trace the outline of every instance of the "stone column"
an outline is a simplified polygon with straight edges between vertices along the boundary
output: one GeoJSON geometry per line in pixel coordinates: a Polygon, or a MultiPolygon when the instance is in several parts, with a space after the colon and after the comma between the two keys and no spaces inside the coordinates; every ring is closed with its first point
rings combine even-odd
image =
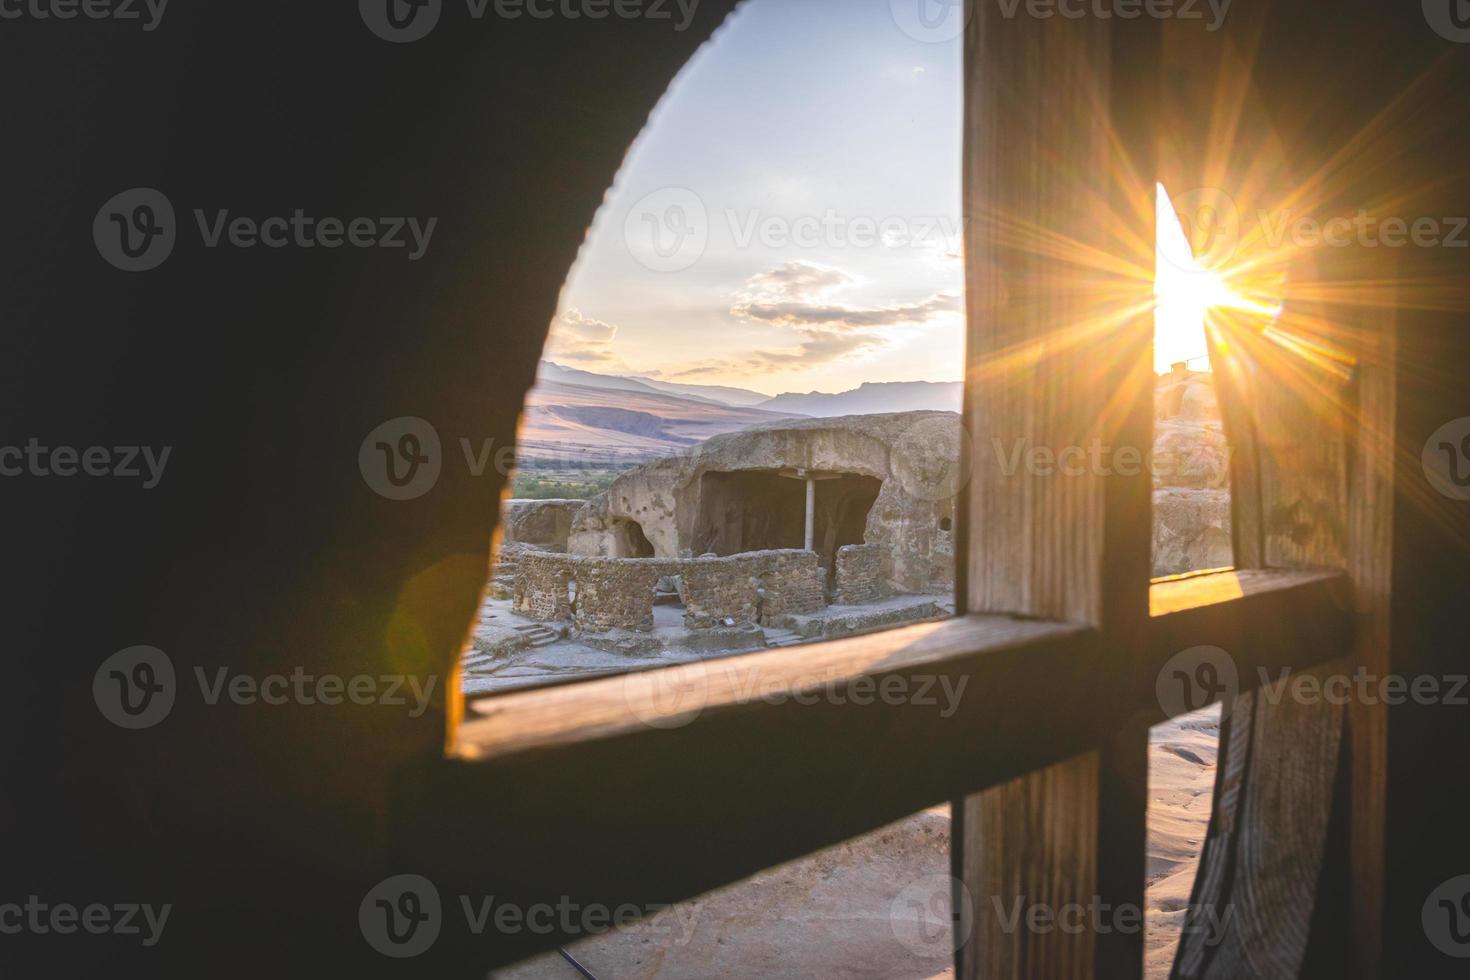
{"type": "Polygon", "coordinates": [[[806,480],[805,527],[804,548],[809,551],[814,550],[815,500],[815,492],[816,480],[809,475],[806,480]]]}

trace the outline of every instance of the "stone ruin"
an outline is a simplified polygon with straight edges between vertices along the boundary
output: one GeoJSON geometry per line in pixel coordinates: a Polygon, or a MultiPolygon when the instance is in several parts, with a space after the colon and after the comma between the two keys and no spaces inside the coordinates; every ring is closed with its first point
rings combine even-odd
{"type": "Polygon", "coordinates": [[[882,580],[895,591],[917,593],[949,589],[953,582],[952,528],[956,493],[963,482],[959,473],[960,416],[949,412],[912,412],[831,418],[788,420],[714,437],[688,453],[650,463],[624,474],[574,515],[567,551],[584,556],[673,558],[707,554],[726,555],[794,548],[816,552],[831,581],[835,576],[839,550],[849,545],[876,545],[882,580]]]}
{"type": "Polygon", "coordinates": [[[1228,566],[1233,563],[1229,479],[1230,456],[1210,373],[1191,371],[1181,362],[1156,380],[1155,393],[1155,441],[1153,449],[1153,574],[1159,576],[1228,566]]]}
{"type": "MultiPolygon", "coordinates": [[[[819,612],[829,605],[862,606],[896,595],[945,595],[953,589],[953,510],[959,486],[960,417],[948,412],[914,412],[826,419],[789,420],[715,437],[685,454],[655,461],[626,472],[592,500],[508,500],[493,587],[521,616],[546,622],[569,622],[582,632],[651,631],[656,600],[683,604],[683,626],[697,631],[725,624],[770,626],[789,616],[819,612]]],[[[1154,575],[1230,564],[1229,458],[1209,375],[1179,365],[1156,384],[1154,575]]]]}
{"type": "Polygon", "coordinates": [[[608,490],[588,501],[509,501],[497,561],[495,589],[511,597],[517,614],[546,622],[570,622],[580,631],[651,630],[656,597],[683,604],[683,626],[694,631],[727,624],[770,626],[789,616],[821,612],[831,603],[857,607],[897,594],[946,594],[952,589],[954,501],[959,485],[959,416],[949,412],[914,412],[827,419],[796,419],[717,436],[684,455],[655,461],[621,475],[608,490]]]}

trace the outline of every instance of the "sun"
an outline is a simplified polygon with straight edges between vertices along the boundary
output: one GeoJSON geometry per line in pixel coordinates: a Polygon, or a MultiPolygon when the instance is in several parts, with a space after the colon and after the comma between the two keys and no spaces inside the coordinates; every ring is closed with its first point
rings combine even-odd
{"type": "Polygon", "coordinates": [[[1205,268],[1196,258],[1164,187],[1158,184],[1156,192],[1155,333],[1155,371],[1164,374],[1174,363],[1184,362],[1196,370],[1210,370],[1206,337],[1207,316],[1211,310],[1233,310],[1273,320],[1281,314],[1280,303],[1251,298],[1231,286],[1231,271],[1205,268]]]}
{"type": "Polygon", "coordinates": [[[1155,371],[1162,374],[1175,362],[1186,362],[1197,370],[1209,370],[1205,328],[1206,314],[1211,308],[1238,306],[1239,300],[1219,274],[1201,267],[1195,258],[1165,189],[1159,184],[1156,194],[1155,341],[1155,371]]]}

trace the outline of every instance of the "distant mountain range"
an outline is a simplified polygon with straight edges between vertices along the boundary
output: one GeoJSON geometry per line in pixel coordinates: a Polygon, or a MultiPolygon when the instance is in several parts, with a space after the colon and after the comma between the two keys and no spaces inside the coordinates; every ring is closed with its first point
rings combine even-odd
{"type": "Polygon", "coordinates": [[[734,387],[676,383],[640,376],[609,375],[564,366],[542,360],[537,382],[554,382],[607,389],[668,394],[740,408],[752,408],[781,413],[786,417],[800,416],[829,417],[852,414],[870,414],[916,410],[961,410],[962,387],[960,382],[871,382],[845,392],[785,393],[774,397],[760,392],[734,387]]]}
{"type": "Polygon", "coordinates": [[[801,415],[823,417],[929,410],[960,411],[963,393],[961,382],[941,382],[912,381],[908,382],[868,382],[855,389],[835,394],[819,392],[783,394],[756,404],[759,409],[787,415],[801,415]]]}
{"type": "Polygon", "coordinates": [[[640,376],[606,375],[542,361],[537,382],[527,399],[520,437],[522,455],[528,459],[626,461],[643,460],[677,453],[718,434],[792,417],[827,417],[929,409],[960,410],[960,383],[903,382],[869,383],[844,393],[790,393],[774,396],[735,387],[670,383],[640,376]]]}
{"type": "Polygon", "coordinates": [[[602,374],[569,367],[543,360],[538,371],[538,385],[549,382],[616,390],[640,392],[648,394],[674,394],[679,396],[728,406],[745,407],[770,399],[769,395],[744,389],[668,383],[646,378],[602,374]]]}
{"type": "MultiPolygon", "coordinates": [[[[546,380],[544,375],[529,392],[518,441],[522,458],[575,465],[614,462],[642,461],[683,451],[715,435],[789,417],[785,415],[723,404],[712,399],[673,395],[638,384],[595,386],[546,380]]],[[[609,381],[629,381],[618,377],[609,381]]]]}

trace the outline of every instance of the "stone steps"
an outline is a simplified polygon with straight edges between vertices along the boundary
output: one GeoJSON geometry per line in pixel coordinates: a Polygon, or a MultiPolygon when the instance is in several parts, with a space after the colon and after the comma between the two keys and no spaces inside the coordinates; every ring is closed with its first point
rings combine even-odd
{"type": "Polygon", "coordinates": [[[538,624],[517,625],[512,628],[527,638],[531,647],[543,647],[557,642],[560,638],[560,634],[546,626],[538,624]]]}

